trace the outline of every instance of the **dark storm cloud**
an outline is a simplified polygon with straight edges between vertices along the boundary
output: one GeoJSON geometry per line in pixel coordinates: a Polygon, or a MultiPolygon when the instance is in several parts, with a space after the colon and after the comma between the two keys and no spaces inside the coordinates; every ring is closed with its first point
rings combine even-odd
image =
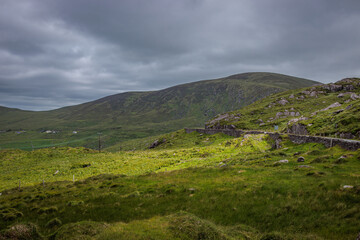
{"type": "Polygon", "coordinates": [[[344,77],[360,75],[358,66],[360,53],[360,4],[358,0],[305,0],[301,1],[291,0],[229,0],[225,1],[207,0],[183,0],[179,1],[163,0],[103,0],[60,0],[5,0],[0,3],[0,105],[28,109],[45,110],[92,100],[111,94],[132,90],[152,90],[192,81],[220,77],[241,72],[260,71],[278,72],[325,82],[335,81],[344,77]]]}

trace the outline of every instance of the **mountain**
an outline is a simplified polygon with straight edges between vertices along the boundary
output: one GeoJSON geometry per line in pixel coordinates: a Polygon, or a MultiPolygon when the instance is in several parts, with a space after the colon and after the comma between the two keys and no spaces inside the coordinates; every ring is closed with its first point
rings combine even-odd
{"type": "Polygon", "coordinates": [[[206,128],[217,128],[222,129],[227,128],[250,129],[256,129],[268,131],[274,131],[274,126],[278,126],[279,131],[291,133],[317,135],[337,137],[353,139],[360,139],[360,78],[346,78],[334,83],[326,84],[295,90],[291,90],[269,96],[241,109],[216,116],[215,118],[206,123],[206,128]]]}
{"type": "MultiPolygon", "coordinates": [[[[126,139],[130,139],[168,132],[185,127],[194,127],[199,126],[209,119],[220,113],[237,109],[248,105],[266,96],[287,90],[311,86],[319,83],[310,80],[272,73],[244,73],[218,79],[201,81],[180,85],[157,91],[143,92],[129,92],[117,94],[75,106],[71,106],[49,111],[38,112],[4,108],[0,108],[0,125],[3,130],[9,129],[35,131],[54,129],[64,132],[75,130],[84,133],[82,137],[95,134],[100,131],[104,134],[107,145],[126,139]]],[[[70,137],[65,134],[64,138],[70,137]]]]}

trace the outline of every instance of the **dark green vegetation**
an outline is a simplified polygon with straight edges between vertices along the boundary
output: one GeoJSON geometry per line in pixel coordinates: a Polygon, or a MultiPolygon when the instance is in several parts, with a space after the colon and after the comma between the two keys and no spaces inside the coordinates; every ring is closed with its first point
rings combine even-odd
{"type": "Polygon", "coordinates": [[[315,135],[331,136],[360,139],[360,78],[348,78],[335,83],[315,86],[298,90],[292,90],[273,95],[263,99],[241,109],[225,114],[221,115],[207,123],[207,127],[212,128],[228,128],[253,129],[257,129],[269,131],[274,131],[274,125],[279,125],[279,131],[315,135]]]}
{"type": "Polygon", "coordinates": [[[104,148],[126,140],[147,137],[177,130],[186,127],[195,127],[202,126],[204,122],[220,113],[238,109],[252,103],[257,100],[271,94],[287,90],[310,86],[318,82],[272,73],[245,73],[214,80],[208,80],[180,85],[158,91],[148,92],[130,92],[113,95],[94,101],[74,106],[48,111],[36,112],[0,107],[0,130],[13,130],[0,133],[0,148],[18,148],[28,150],[52,146],[83,146],[97,149],[97,133],[101,131],[104,148]],[[53,130],[57,133],[39,133],[45,130],[53,130]],[[16,132],[24,129],[27,132],[16,132]],[[79,132],[75,135],[73,131],[79,132]]]}
{"type": "Polygon", "coordinates": [[[65,148],[45,149],[29,152],[18,150],[1,150],[0,182],[6,184],[1,186],[0,207],[0,229],[4,229],[0,238],[31,239],[47,238],[52,239],[263,239],[355,239],[359,231],[360,211],[360,150],[352,152],[335,147],[327,149],[319,144],[294,145],[283,136],[282,149],[271,149],[271,140],[265,135],[247,135],[238,139],[222,135],[203,135],[196,133],[185,134],[183,130],[159,137],[168,140],[153,150],[110,153],[99,153],[81,148],[65,148]],[[16,186],[19,178],[27,179],[20,191],[16,186]],[[305,162],[296,162],[300,156],[305,157],[305,162]],[[49,179],[42,185],[41,178],[49,179]],[[76,177],[76,182],[72,182],[73,173],[76,177]],[[59,173],[52,176],[57,168],[59,173]],[[287,159],[287,163],[278,162],[287,159]]]}

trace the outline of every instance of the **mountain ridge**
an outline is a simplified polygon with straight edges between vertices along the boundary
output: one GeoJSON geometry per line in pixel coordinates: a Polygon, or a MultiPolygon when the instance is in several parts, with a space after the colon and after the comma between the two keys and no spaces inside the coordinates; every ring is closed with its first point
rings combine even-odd
{"type": "Polygon", "coordinates": [[[315,81],[274,73],[256,72],[231,75],[224,78],[200,81],[178,85],[161,90],[145,92],[128,92],[111,95],[89,102],[48,111],[32,111],[10,110],[0,115],[0,126],[4,129],[20,129],[38,131],[53,129],[68,131],[81,131],[91,135],[101,132],[108,136],[112,134],[110,144],[126,139],[149,136],[172,131],[185,127],[199,127],[206,121],[217,114],[237,109],[248,105],[263,97],[290,89],[302,88],[320,83],[315,81]],[[116,133],[113,129],[117,129],[116,133]]]}

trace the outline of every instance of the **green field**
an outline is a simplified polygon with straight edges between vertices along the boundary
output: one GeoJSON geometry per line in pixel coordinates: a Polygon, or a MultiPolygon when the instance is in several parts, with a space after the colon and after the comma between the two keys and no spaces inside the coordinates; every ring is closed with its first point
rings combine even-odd
{"type": "Polygon", "coordinates": [[[247,135],[238,139],[223,135],[203,135],[196,133],[187,134],[182,130],[156,138],[166,138],[166,142],[155,149],[143,150],[153,139],[123,144],[124,148],[136,148],[141,150],[99,153],[85,148],[54,148],[31,151],[5,150],[0,151],[0,187],[2,194],[0,198],[0,227],[3,231],[0,239],[10,237],[33,239],[218,239],[355,239],[359,231],[360,207],[360,150],[352,152],[335,147],[327,149],[321,144],[294,145],[284,135],[281,149],[271,149],[271,140],[265,135],[247,135]],[[298,156],[303,156],[306,162],[297,162],[298,156]],[[286,159],[288,163],[277,162],[286,159]],[[21,190],[17,188],[21,180],[21,190]]]}

